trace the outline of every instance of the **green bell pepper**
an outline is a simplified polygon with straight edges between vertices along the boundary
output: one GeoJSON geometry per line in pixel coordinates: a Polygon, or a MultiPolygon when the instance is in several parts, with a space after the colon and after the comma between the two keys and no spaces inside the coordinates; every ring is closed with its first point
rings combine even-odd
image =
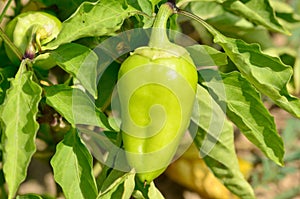
{"type": "Polygon", "coordinates": [[[121,117],[122,121],[121,128],[122,138],[127,160],[130,166],[136,170],[138,179],[143,183],[148,184],[161,174],[171,162],[175,154],[181,140],[189,125],[194,102],[198,78],[196,68],[188,52],[182,47],[170,42],[167,35],[166,30],[167,20],[174,12],[173,6],[169,3],[161,5],[154,23],[150,39],[148,46],[138,48],[123,62],[119,71],[118,82],[118,88],[121,110],[121,117]]]}

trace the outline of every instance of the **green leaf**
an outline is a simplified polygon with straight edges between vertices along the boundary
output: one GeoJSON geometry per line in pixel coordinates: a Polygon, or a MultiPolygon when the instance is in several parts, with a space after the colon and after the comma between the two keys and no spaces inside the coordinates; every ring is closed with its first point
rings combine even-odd
{"type": "Polygon", "coordinates": [[[19,195],[15,198],[18,199],[42,199],[44,198],[40,196],[35,194],[28,194],[24,195],[19,195]]]}
{"type": "Polygon", "coordinates": [[[192,45],[194,46],[190,46],[186,47],[187,50],[192,58],[194,62],[197,67],[202,66],[219,66],[226,65],[227,63],[227,55],[209,46],[205,45],[192,45]]]}
{"type": "Polygon", "coordinates": [[[157,188],[154,183],[155,182],[151,182],[150,185],[145,186],[143,183],[139,182],[137,182],[136,187],[132,195],[135,199],[164,199],[164,197],[161,193],[157,188]]]}
{"type": "Polygon", "coordinates": [[[3,135],[2,139],[3,147],[3,168],[9,192],[8,198],[13,198],[16,193],[21,182],[24,181],[27,173],[27,169],[32,156],[36,150],[35,143],[35,139],[39,126],[36,120],[38,109],[38,105],[41,98],[42,90],[39,85],[32,81],[32,72],[26,70],[26,62],[23,61],[16,76],[11,82],[11,87],[7,91],[6,99],[0,108],[1,119],[2,123],[2,131],[3,135]]]}
{"type": "Polygon", "coordinates": [[[189,4],[189,10],[193,13],[205,20],[216,17],[217,16],[223,15],[227,12],[224,9],[218,2],[214,1],[194,1],[189,4]]]}
{"type": "Polygon", "coordinates": [[[261,92],[269,97],[279,106],[300,119],[300,100],[297,98],[290,95],[287,90],[287,85],[291,77],[292,73],[292,68],[282,63],[278,58],[267,55],[263,53],[260,49],[259,45],[255,44],[248,44],[241,40],[226,37],[212,27],[203,20],[199,21],[200,23],[204,25],[207,29],[214,37],[215,42],[222,46],[228,56],[233,62],[245,78],[261,92]]]}
{"type": "Polygon", "coordinates": [[[148,194],[149,199],[164,199],[164,197],[161,193],[156,187],[153,181],[152,183],[151,181],[149,189],[148,194]]]}
{"type": "Polygon", "coordinates": [[[112,171],[107,177],[105,181],[104,181],[97,199],[109,199],[113,198],[128,199],[130,198],[134,189],[135,185],[134,176],[135,178],[135,172],[131,171],[127,173],[115,170],[112,170],[112,171]]]}
{"type": "Polygon", "coordinates": [[[224,6],[214,1],[199,1],[201,2],[196,1],[198,2],[192,2],[189,6],[191,12],[205,20],[212,25],[222,32],[227,34],[234,35],[240,35],[242,31],[243,32],[248,31],[254,28],[254,25],[250,22],[243,18],[236,15],[231,12],[224,9],[224,6]]]}
{"type": "Polygon", "coordinates": [[[143,16],[143,21],[144,25],[143,28],[150,28],[152,25],[154,21],[155,17],[151,17],[153,16],[154,8],[154,6],[152,4],[149,0],[137,0],[139,6],[142,12],[143,11],[146,15],[147,13],[147,16],[143,16]]]}
{"type": "MultiPolygon", "coordinates": [[[[249,43],[258,43],[264,48],[268,48],[272,46],[272,41],[269,33],[266,29],[261,26],[256,26],[252,23],[248,21],[244,18],[236,15],[229,11],[224,9],[221,4],[213,1],[204,1],[202,2],[193,2],[189,5],[191,12],[204,19],[210,24],[225,35],[235,38],[239,38],[249,43]]],[[[200,29],[198,24],[194,25],[196,29],[200,29]]],[[[199,31],[201,32],[201,37],[203,37],[203,31],[199,31]]],[[[195,24],[194,22],[191,23],[195,24]]]]}
{"type": "Polygon", "coordinates": [[[151,16],[153,11],[152,9],[152,5],[150,1],[148,0],[137,0],[138,3],[142,11],[148,15],[151,16]]]}
{"type": "Polygon", "coordinates": [[[158,3],[162,1],[163,0],[150,0],[150,2],[151,2],[153,7],[158,4],[158,3]]]}
{"type": "Polygon", "coordinates": [[[107,35],[113,35],[122,25],[124,20],[137,12],[138,11],[131,7],[127,7],[123,1],[115,0],[100,0],[94,3],[90,2],[85,2],[81,4],[76,11],[72,16],[62,23],[62,28],[60,33],[56,39],[48,44],[44,49],[52,49],[62,44],[68,43],[83,37],[91,37],[107,35]]]}
{"type": "Polygon", "coordinates": [[[65,137],[57,146],[55,154],[51,160],[51,164],[54,171],[54,177],[56,182],[62,187],[64,194],[67,199],[95,199],[98,193],[96,184],[92,169],[93,164],[91,155],[85,146],[80,139],[78,134],[75,129],[71,129],[65,136],[65,137]]]}
{"type": "Polygon", "coordinates": [[[277,0],[273,0],[270,2],[276,13],[276,15],[277,17],[282,19],[288,22],[292,23],[299,22],[300,18],[300,16],[299,15],[295,13],[293,8],[289,3],[277,0]]]}
{"type": "MultiPolygon", "coordinates": [[[[69,17],[72,13],[76,11],[76,10],[80,5],[80,4],[84,2],[84,0],[63,0],[65,1],[57,0],[38,0],[41,1],[48,7],[56,5],[55,6],[59,9],[58,16],[59,16],[61,20],[62,18],[63,20],[69,17]]],[[[94,2],[97,0],[88,0],[94,2]]]]}
{"type": "Polygon", "coordinates": [[[275,13],[271,5],[270,4],[269,0],[249,0],[242,2],[244,1],[235,0],[228,0],[223,3],[224,7],[240,16],[241,16],[259,25],[261,25],[271,30],[279,32],[286,34],[290,34],[289,31],[284,28],[278,21],[275,15],[275,13]]]}
{"type": "Polygon", "coordinates": [[[234,72],[227,74],[221,74],[222,80],[219,73],[208,69],[207,71],[201,71],[201,76],[205,76],[205,86],[206,86],[217,95],[219,101],[227,105],[226,113],[230,120],[234,122],[236,125],[250,141],[254,144],[268,157],[279,165],[283,164],[284,149],[283,142],[276,129],[276,126],[273,118],[263,104],[260,96],[252,85],[244,78],[243,78],[239,72],[234,72]],[[220,86],[218,85],[223,85],[225,90],[225,95],[218,89],[214,89],[220,86]]]}
{"type": "Polygon", "coordinates": [[[110,126],[107,118],[104,113],[103,113],[96,107],[94,103],[88,95],[79,89],[70,87],[65,85],[54,85],[56,86],[45,87],[46,103],[52,107],[59,113],[74,127],[78,124],[89,125],[100,127],[106,130],[113,130],[110,126]]]}
{"type": "MultiPolygon", "coordinates": [[[[5,182],[3,170],[1,168],[0,173],[0,199],[6,199],[8,198],[6,185],[5,182]]],[[[1,134],[1,130],[0,128],[0,132],[1,134]]]]}
{"type": "Polygon", "coordinates": [[[1,59],[0,67],[3,68],[9,66],[14,66],[9,59],[5,50],[5,49],[4,45],[1,45],[5,43],[3,41],[2,43],[2,39],[0,36],[0,61],[1,59]]]}
{"type": "Polygon", "coordinates": [[[112,96],[113,90],[117,82],[118,78],[118,73],[120,66],[120,64],[116,62],[112,62],[109,67],[106,68],[106,69],[101,76],[101,77],[99,80],[97,88],[98,96],[98,97],[95,102],[96,106],[100,108],[101,110],[105,110],[110,105],[112,96]]]}
{"type": "Polygon", "coordinates": [[[193,118],[193,121],[199,126],[197,135],[194,140],[195,144],[199,149],[205,162],[212,171],[216,177],[218,177],[229,190],[243,199],[254,199],[255,197],[251,187],[243,176],[239,168],[238,160],[234,148],[233,127],[226,119],[226,117],[221,108],[212,98],[207,90],[198,85],[197,92],[197,96],[198,108],[200,115],[193,118]]]}
{"type": "Polygon", "coordinates": [[[60,66],[62,69],[71,74],[78,79],[85,89],[90,93],[96,98],[97,96],[96,88],[97,74],[97,66],[98,56],[90,49],[84,46],[78,44],[72,43],[62,45],[57,49],[51,52],[50,53],[50,57],[55,60],[56,64],[60,66]]]}
{"type": "Polygon", "coordinates": [[[14,77],[15,73],[17,72],[17,68],[13,67],[6,67],[4,68],[0,68],[0,106],[3,103],[5,98],[7,89],[9,89],[10,85],[9,80],[7,79],[14,77]]]}

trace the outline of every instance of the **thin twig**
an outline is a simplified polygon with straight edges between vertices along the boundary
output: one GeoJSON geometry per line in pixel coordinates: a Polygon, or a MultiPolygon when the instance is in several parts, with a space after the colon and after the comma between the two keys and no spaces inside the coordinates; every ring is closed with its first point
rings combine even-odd
{"type": "Polygon", "coordinates": [[[181,14],[185,16],[195,20],[203,25],[207,30],[213,34],[213,32],[215,32],[210,25],[208,25],[206,21],[200,17],[196,15],[186,11],[182,10],[177,7],[176,7],[178,15],[179,14],[181,14]]]}
{"type": "Polygon", "coordinates": [[[3,10],[0,16],[0,25],[2,21],[10,5],[12,1],[13,0],[8,0],[8,1],[3,10]]]}
{"type": "Polygon", "coordinates": [[[2,28],[0,28],[0,36],[4,41],[11,49],[18,58],[20,60],[22,60],[23,55],[22,54],[19,50],[14,44],[8,37],[4,31],[3,32],[2,28]]]}

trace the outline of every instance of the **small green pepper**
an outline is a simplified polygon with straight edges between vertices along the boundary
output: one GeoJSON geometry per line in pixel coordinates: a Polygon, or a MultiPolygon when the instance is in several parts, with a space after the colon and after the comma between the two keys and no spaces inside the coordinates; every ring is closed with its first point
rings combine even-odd
{"type": "MultiPolygon", "coordinates": [[[[5,31],[7,35],[19,50],[22,54],[24,58],[28,58],[33,59],[36,52],[41,51],[42,46],[47,43],[56,38],[61,28],[61,23],[56,17],[44,12],[36,11],[29,11],[31,12],[26,12],[19,15],[7,24],[5,31]]],[[[16,65],[20,65],[20,61],[18,58],[8,45],[5,45],[5,49],[8,56],[12,63],[16,65]]]]}
{"type": "Polygon", "coordinates": [[[148,46],[138,48],[123,62],[119,71],[118,82],[118,90],[120,102],[122,123],[121,128],[123,145],[126,152],[126,157],[130,166],[136,170],[138,179],[143,183],[148,184],[161,174],[171,162],[177,150],[179,143],[187,129],[189,125],[198,81],[196,68],[188,52],[182,47],[170,42],[167,35],[166,31],[167,19],[174,13],[173,4],[167,3],[161,6],[154,23],[150,39],[148,46]]]}

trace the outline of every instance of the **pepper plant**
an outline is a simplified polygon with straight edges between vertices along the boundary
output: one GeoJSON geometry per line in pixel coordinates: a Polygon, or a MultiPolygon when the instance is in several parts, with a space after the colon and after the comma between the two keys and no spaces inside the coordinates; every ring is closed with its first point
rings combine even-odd
{"type": "Polygon", "coordinates": [[[0,105],[1,153],[0,198],[54,198],[58,196],[39,195],[34,193],[22,195],[18,193],[19,186],[26,179],[28,166],[33,157],[45,160],[52,166],[55,181],[65,198],[77,199],[114,198],[164,198],[155,184],[155,180],[173,160],[179,157],[191,144],[195,144],[202,158],[213,173],[233,194],[246,199],[255,198],[254,191],[240,171],[234,145],[233,124],[268,158],[276,164],[283,166],[284,144],[276,128],[273,117],[263,103],[263,99],[268,98],[295,117],[300,119],[300,100],[288,92],[287,86],[297,84],[292,81],[297,79],[296,69],[286,64],[282,57],[268,54],[264,51],[272,47],[271,34],[288,35],[299,23],[300,18],[286,2],[271,0],[214,0],[210,1],[194,0],[167,1],[161,0],[142,0],[54,1],[42,0],[30,1],[24,5],[18,0],[12,5],[12,0],[7,0],[0,16],[0,20],[8,16],[7,9],[14,7],[14,13],[0,31],[0,105]],[[187,26],[194,29],[193,35],[187,30],[187,26]],[[41,142],[47,146],[42,149],[38,147],[41,142]]]}

